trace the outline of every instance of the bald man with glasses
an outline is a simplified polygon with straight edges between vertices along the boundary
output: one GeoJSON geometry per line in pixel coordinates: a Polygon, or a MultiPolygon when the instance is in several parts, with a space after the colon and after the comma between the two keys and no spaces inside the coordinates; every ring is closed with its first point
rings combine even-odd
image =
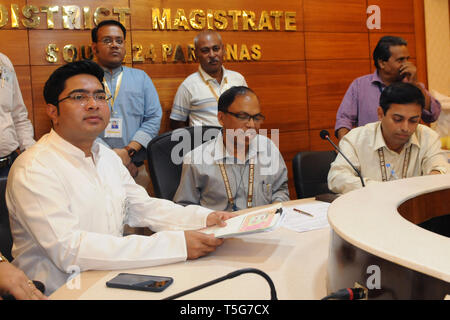
{"type": "Polygon", "coordinates": [[[230,88],[221,95],[218,102],[218,121],[223,127],[222,132],[214,139],[205,143],[188,153],[183,160],[183,164],[181,180],[173,201],[181,205],[198,204],[215,210],[234,211],[289,200],[287,169],[284,161],[278,149],[272,141],[265,136],[260,134],[260,128],[265,118],[261,111],[259,100],[255,93],[249,88],[242,86],[230,88]]]}

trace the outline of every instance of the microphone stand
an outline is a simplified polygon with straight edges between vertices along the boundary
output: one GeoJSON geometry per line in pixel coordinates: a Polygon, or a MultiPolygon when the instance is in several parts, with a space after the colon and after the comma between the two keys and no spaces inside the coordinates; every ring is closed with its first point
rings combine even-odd
{"type": "Polygon", "coordinates": [[[245,273],[255,273],[260,275],[266,279],[270,287],[271,295],[271,300],[277,300],[277,296],[274,284],[270,277],[264,272],[255,268],[243,268],[245,269],[240,269],[232,272],[224,276],[211,281],[207,282],[195,287],[181,292],[165,298],[161,300],[172,300],[188,294],[210,286],[225,280],[233,278],[245,273]]]}
{"type": "Polygon", "coordinates": [[[328,131],[323,137],[322,133],[324,132],[321,132],[320,135],[322,138],[328,140],[333,146],[351,166],[357,174],[361,181],[362,187],[365,187],[365,185],[362,177],[360,172],[354,166],[350,161],[341,151],[336,145],[329,137],[328,131]]]}

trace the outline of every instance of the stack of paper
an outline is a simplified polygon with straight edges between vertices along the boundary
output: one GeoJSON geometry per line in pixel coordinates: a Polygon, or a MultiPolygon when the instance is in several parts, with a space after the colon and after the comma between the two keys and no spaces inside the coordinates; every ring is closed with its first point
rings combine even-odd
{"type": "Polygon", "coordinates": [[[329,226],[327,215],[328,209],[331,203],[319,201],[314,201],[314,202],[305,204],[301,204],[293,206],[287,207],[283,207],[283,211],[285,211],[285,218],[283,219],[282,226],[291,230],[299,232],[303,232],[318,229],[324,228],[329,226]],[[300,211],[295,211],[294,208],[298,210],[300,211]]]}

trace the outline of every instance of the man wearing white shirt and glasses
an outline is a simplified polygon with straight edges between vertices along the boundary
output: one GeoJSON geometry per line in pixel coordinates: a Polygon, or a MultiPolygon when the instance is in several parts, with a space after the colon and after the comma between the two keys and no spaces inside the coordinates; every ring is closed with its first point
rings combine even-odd
{"type": "Polygon", "coordinates": [[[96,269],[124,269],[146,267],[197,258],[215,250],[224,241],[193,230],[216,224],[224,225],[223,221],[235,215],[221,212],[216,212],[197,206],[182,207],[167,200],[150,198],[144,188],[136,184],[116,153],[102,144],[95,142],[96,137],[109,123],[110,113],[107,101],[111,97],[105,93],[102,83],[103,70],[92,61],[79,61],[62,66],[51,75],[44,88],[44,96],[47,103],[47,112],[53,123],[53,130],[43,137],[31,148],[19,157],[11,169],[6,195],[14,244],[12,252],[14,264],[25,272],[28,277],[43,282],[47,289],[46,294],[50,294],[66,282],[75,266],[81,271],[96,269]],[[148,227],[157,233],[149,237],[136,235],[122,236],[124,223],[134,227],[148,227]]]}

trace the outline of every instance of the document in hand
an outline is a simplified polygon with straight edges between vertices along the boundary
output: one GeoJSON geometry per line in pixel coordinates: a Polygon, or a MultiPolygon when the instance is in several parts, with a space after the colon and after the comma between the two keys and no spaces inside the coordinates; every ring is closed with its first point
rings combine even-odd
{"type": "MultiPolygon", "coordinates": [[[[199,231],[208,234],[213,234],[218,238],[224,238],[235,237],[255,233],[273,231],[280,225],[282,220],[284,217],[283,209],[281,204],[277,204],[266,208],[259,208],[226,220],[227,225],[224,227],[218,227],[216,226],[203,229],[199,231]]],[[[235,213],[239,214],[239,210],[235,213]]]]}

